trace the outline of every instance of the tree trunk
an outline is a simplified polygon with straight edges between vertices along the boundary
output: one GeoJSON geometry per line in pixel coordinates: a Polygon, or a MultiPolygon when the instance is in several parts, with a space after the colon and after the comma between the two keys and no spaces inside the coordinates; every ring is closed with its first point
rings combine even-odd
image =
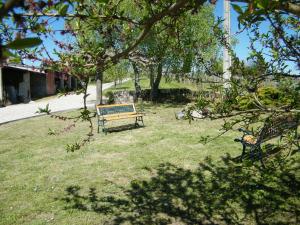
{"type": "Polygon", "coordinates": [[[134,71],[134,77],[135,91],[137,91],[137,90],[136,87],[137,89],[137,84],[139,84],[139,71],[137,67],[136,63],[132,62],[132,66],[134,71]]]}
{"type": "Polygon", "coordinates": [[[102,71],[98,71],[96,77],[96,104],[103,104],[102,89],[103,89],[102,85],[103,87],[103,73],[102,71]]]}
{"type": "Polygon", "coordinates": [[[158,63],[157,74],[156,78],[151,89],[151,100],[153,101],[157,101],[159,96],[159,86],[162,76],[162,63],[160,63],[159,65],[158,63]]]}
{"type": "Polygon", "coordinates": [[[154,69],[152,65],[149,66],[150,74],[150,88],[152,89],[154,82],[154,69]]]}
{"type": "Polygon", "coordinates": [[[136,64],[137,63],[132,62],[132,66],[134,71],[134,81],[135,91],[134,102],[137,102],[139,97],[141,96],[141,89],[139,81],[140,81],[139,72],[138,68],[136,64]]]}

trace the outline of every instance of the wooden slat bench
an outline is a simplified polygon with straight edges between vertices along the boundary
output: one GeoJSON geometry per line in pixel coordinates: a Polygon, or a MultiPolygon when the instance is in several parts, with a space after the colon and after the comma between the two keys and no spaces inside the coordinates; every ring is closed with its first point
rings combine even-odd
{"type": "Polygon", "coordinates": [[[121,120],[126,119],[135,118],[135,125],[139,127],[139,121],[142,122],[143,126],[144,126],[143,118],[143,114],[137,112],[134,104],[132,103],[128,103],[130,104],[122,104],[102,105],[96,105],[97,114],[98,122],[98,134],[100,130],[100,126],[102,127],[102,131],[106,133],[107,133],[107,129],[104,125],[109,121],[121,120]]]}
{"type": "Polygon", "coordinates": [[[297,130],[300,120],[299,115],[285,114],[287,115],[281,115],[277,116],[269,117],[265,120],[264,125],[261,129],[256,136],[250,131],[239,128],[239,131],[243,133],[242,137],[235,139],[236,142],[240,142],[243,146],[241,161],[246,154],[247,147],[251,148],[249,152],[251,158],[258,154],[259,159],[263,166],[261,144],[270,140],[277,137],[282,137],[288,131],[293,131],[295,136],[295,143],[299,148],[297,139],[298,137],[297,130]]]}

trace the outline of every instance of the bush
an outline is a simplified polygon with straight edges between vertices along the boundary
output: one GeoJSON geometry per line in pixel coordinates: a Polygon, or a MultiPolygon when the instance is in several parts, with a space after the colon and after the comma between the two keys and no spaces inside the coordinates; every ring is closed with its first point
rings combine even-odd
{"type": "Polygon", "coordinates": [[[105,94],[106,96],[107,97],[108,97],[107,103],[110,104],[111,104],[115,103],[115,99],[114,92],[110,91],[109,91],[105,94]]]}
{"type": "Polygon", "coordinates": [[[245,96],[241,96],[237,97],[237,101],[240,109],[243,110],[251,109],[255,108],[254,99],[249,95],[243,95],[245,96]]]}
{"type": "Polygon", "coordinates": [[[270,86],[266,86],[266,87],[259,88],[257,94],[260,101],[265,105],[271,107],[277,106],[281,105],[281,102],[279,100],[281,94],[278,88],[270,86]]]}
{"type": "MultiPolygon", "coordinates": [[[[292,88],[289,88],[289,91],[282,89],[279,85],[279,87],[270,86],[266,86],[258,89],[257,94],[258,98],[261,102],[264,105],[268,107],[290,106],[291,105],[298,107],[300,106],[298,96],[293,92],[292,88]]],[[[254,100],[252,96],[249,94],[237,97],[237,101],[240,109],[242,110],[251,109],[255,108],[254,100]]]]}

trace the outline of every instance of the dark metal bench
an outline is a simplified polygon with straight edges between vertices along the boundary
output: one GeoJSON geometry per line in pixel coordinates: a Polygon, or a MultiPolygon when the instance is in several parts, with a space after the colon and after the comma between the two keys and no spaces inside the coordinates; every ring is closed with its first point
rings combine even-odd
{"type": "Polygon", "coordinates": [[[143,117],[143,113],[137,113],[135,106],[133,103],[129,103],[131,104],[122,104],[102,105],[96,105],[97,114],[98,122],[98,134],[100,130],[100,126],[102,127],[102,131],[106,133],[107,133],[107,129],[105,125],[108,121],[121,120],[125,119],[134,118],[135,120],[135,126],[139,126],[139,121],[141,121],[144,127],[143,117]]]}
{"type": "Polygon", "coordinates": [[[298,145],[297,139],[298,135],[297,134],[297,130],[300,120],[299,115],[285,114],[286,115],[273,116],[269,117],[265,120],[264,125],[261,129],[256,136],[250,131],[242,129],[243,128],[237,129],[241,132],[243,132],[243,137],[235,139],[236,142],[240,142],[243,146],[243,152],[242,150],[241,161],[246,154],[246,150],[248,146],[250,149],[249,153],[251,158],[258,154],[259,159],[263,166],[262,155],[262,151],[261,144],[270,140],[277,137],[282,137],[288,131],[293,131],[295,135],[295,139],[298,145]]]}

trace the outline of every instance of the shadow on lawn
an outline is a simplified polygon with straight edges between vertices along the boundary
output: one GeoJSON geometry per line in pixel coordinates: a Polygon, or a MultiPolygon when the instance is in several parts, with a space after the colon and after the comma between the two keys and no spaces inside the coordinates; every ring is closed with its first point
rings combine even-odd
{"type": "Polygon", "coordinates": [[[275,168],[268,168],[264,170],[254,166],[247,166],[233,163],[227,156],[222,163],[217,164],[207,159],[195,170],[184,169],[171,164],[160,165],[156,170],[149,170],[155,174],[150,180],[132,181],[130,187],[124,191],[124,197],[112,196],[98,197],[95,188],[90,188],[89,193],[82,195],[80,186],[71,186],[66,189],[66,197],[62,199],[66,202],[66,209],[75,209],[96,212],[100,214],[111,216],[110,224],[174,224],[299,224],[300,205],[299,200],[300,181],[296,174],[300,165],[294,160],[275,168]]]}
{"type": "Polygon", "coordinates": [[[146,127],[142,125],[138,125],[138,126],[134,124],[128,124],[124,125],[117,126],[106,128],[106,129],[108,133],[120,132],[128,130],[131,130],[138,129],[146,127]]]}

